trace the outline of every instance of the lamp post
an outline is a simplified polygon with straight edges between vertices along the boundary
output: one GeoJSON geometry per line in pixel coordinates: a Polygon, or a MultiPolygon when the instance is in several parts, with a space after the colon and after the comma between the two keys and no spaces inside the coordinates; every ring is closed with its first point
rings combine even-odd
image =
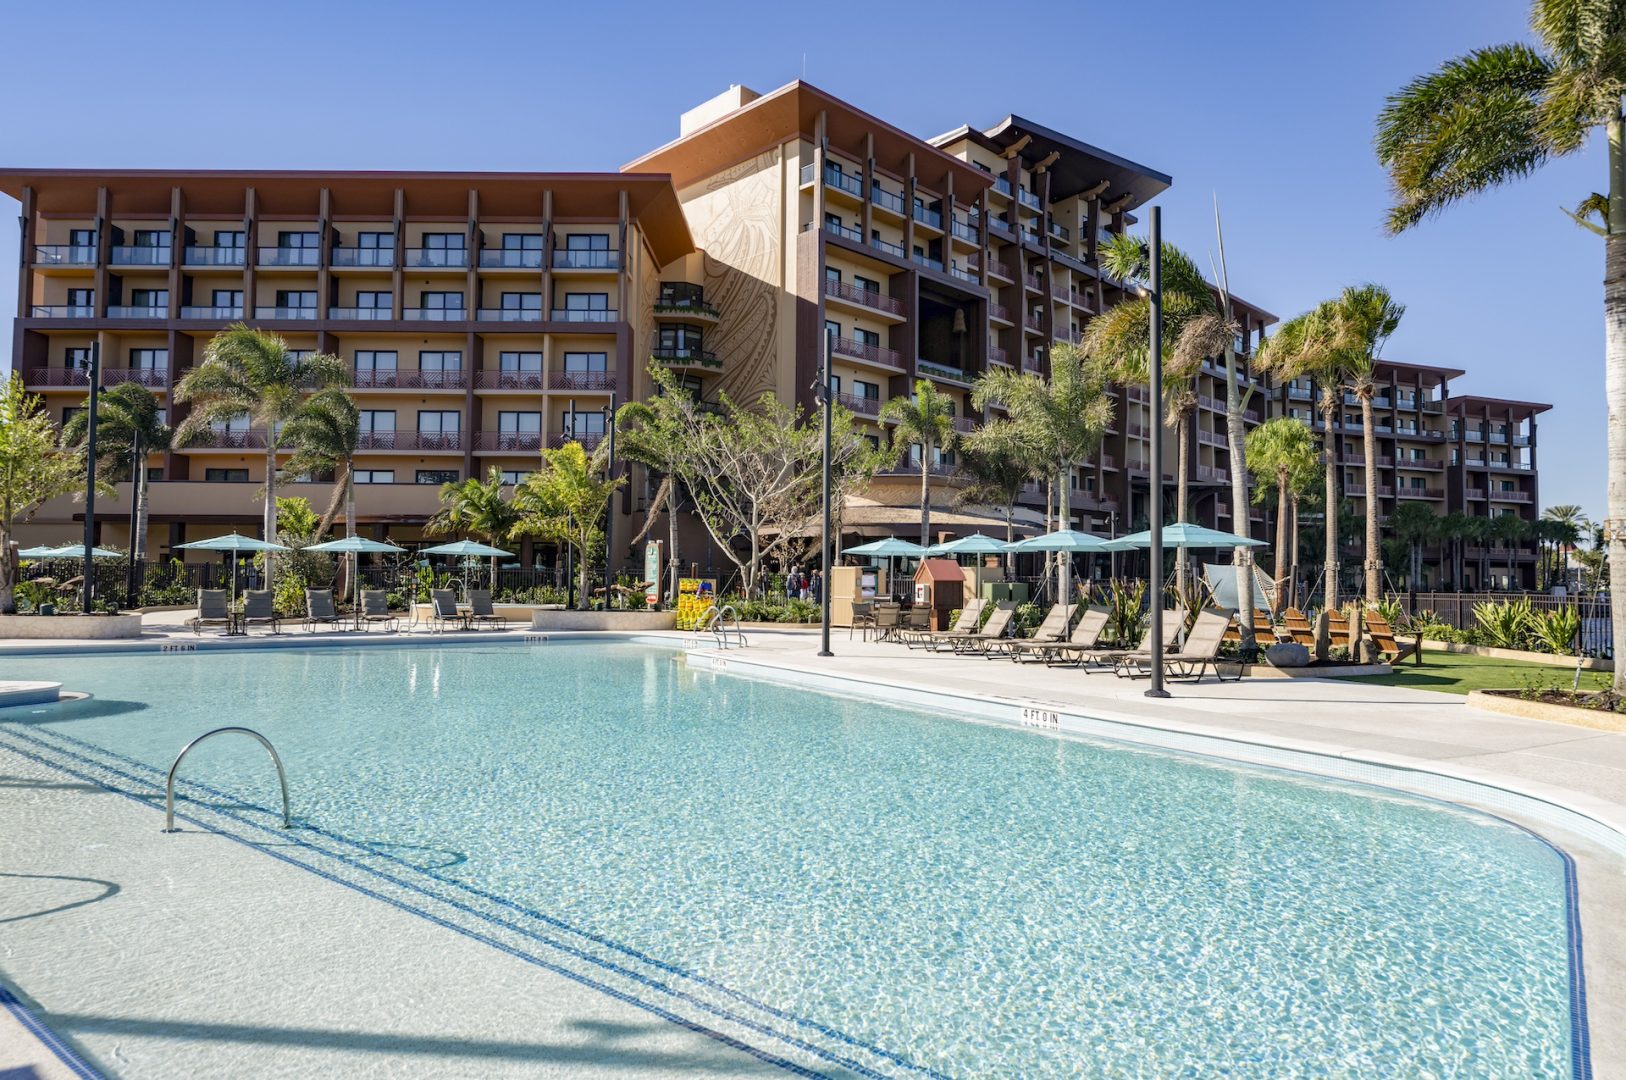
{"type": "MultiPolygon", "coordinates": [[[[606,524],[605,587],[605,612],[609,611],[612,605],[612,577],[614,542],[614,509],[615,493],[613,487],[607,498],[606,524]]],[[[611,390],[609,403],[603,411],[608,443],[606,470],[607,479],[613,482],[615,463],[615,424],[616,392],[611,390]]]]}
{"type": "Polygon", "coordinates": [[[130,517],[130,530],[126,582],[127,605],[132,609],[137,606],[136,560],[138,516],[141,487],[145,471],[140,432],[138,427],[132,434],[132,483],[130,517]]]}
{"type": "Polygon", "coordinates": [[[1162,381],[1161,208],[1153,205],[1149,212],[1149,276],[1150,298],[1149,353],[1149,408],[1152,413],[1150,420],[1149,465],[1150,564],[1149,568],[1150,630],[1148,645],[1153,657],[1150,667],[1151,685],[1145,696],[1165,699],[1170,696],[1164,686],[1163,655],[1163,549],[1161,532],[1163,523],[1162,456],[1162,381]]]}
{"type": "Polygon", "coordinates": [[[831,618],[830,601],[832,569],[831,558],[832,491],[832,419],[831,368],[834,340],[834,329],[826,327],[820,380],[815,390],[815,400],[820,405],[822,421],[822,519],[820,560],[822,572],[822,584],[819,591],[821,610],[821,648],[817,655],[821,657],[830,657],[831,618]]]}
{"type": "MultiPolygon", "coordinates": [[[[575,606],[574,579],[574,545],[567,541],[565,544],[566,558],[567,588],[567,599],[566,610],[573,610],[575,606]]],[[[573,397],[568,402],[568,436],[571,441],[576,441],[577,437],[576,428],[576,404],[573,397]]],[[[568,513],[566,522],[570,521],[568,513]]]]}
{"type": "Polygon", "coordinates": [[[94,582],[92,553],[94,545],[98,408],[100,374],[99,341],[92,344],[89,377],[89,395],[87,408],[86,477],[82,611],[88,615],[93,610],[94,582]]]}

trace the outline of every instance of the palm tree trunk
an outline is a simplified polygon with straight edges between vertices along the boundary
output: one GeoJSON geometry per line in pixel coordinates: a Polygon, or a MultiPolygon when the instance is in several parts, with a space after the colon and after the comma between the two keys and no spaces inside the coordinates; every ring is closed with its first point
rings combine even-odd
{"type": "Polygon", "coordinates": [[[1287,469],[1278,469],[1278,499],[1276,511],[1276,545],[1274,577],[1277,583],[1274,613],[1279,615],[1283,609],[1286,596],[1285,580],[1288,572],[1288,555],[1289,531],[1288,510],[1289,504],[1288,485],[1289,475],[1287,469]]]}
{"type": "Polygon", "coordinates": [[[1299,543],[1299,496],[1293,493],[1290,497],[1290,534],[1291,556],[1289,564],[1289,605],[1296,608],[1298,604],[1297,590],[1299,543]]]}
{"type": "MultiPolygon", "coordinates": [[[[265,501],[263,523],[265,541],[276,543],[277,534],[276,481],[276,455],[274,431],[267,431],[268,446],[266,456],[265,501]]],[[[264,554],[265,582],[263,587],[269,590],[274,590],[274,552],[267,550],[264,554]]]]}
{"type": "MultiPolygon", "coordinates": [[[[1058,495],[1059,529],[1066,529],[1070,527],[1070,511],[1071,463],[1068,463],[1058,477],[1058,495]]],[[[1069,552],[1057,551],[1058,581],[1057,603],[1070,603],[1071,587],[1071,557],[1069,552]]]]}
{"type": "Polygon", "coordinates": [[[1358,391],[1362,412],[1366,502],[1367,511],[1365,525],[1365,582],[1366,602],[1375,607],[1381,599],[1381,557],[1379,549],[1379,508],[1377,500],[1376,443],[1370,385],[1363,385],[1358,391]]]}
{"type": "Polygon", "coordinates": [[[138,469],[135,489],[136,513],[135,535],[131,540],[132,554],[137,564],[144,562],[147,547],[146,542],[148,526],[149,504],[149,490],[145,466],[143,462],[138,469]]]}
{"type": "Polygon", "coordinates": [[[669,480],[667,496],[667,510],[669,534],[670,591],[668,595],[668,602],[675,605],[678,592],[680,565],[678,553],[678,502],[676,486],[676,480],[669,480]]]}
{"type": "MultiPolygon", "coordinates": [[[[1607,523],[1603,533],[1607,546],[1610,585],[1612,634],[1618,656],[1621,642],[1626,641],[1626,126],[1618,110],[1608,124],[1610,174],[1608,228],[1606,240],[1605,309],[1606,335],[1606,398],[1608,417],[1607,523]]],[[[1626,695],[1626,665],[1616,661],[1613,685],[1614,692],[1626,695]]]]}
{"type": "MultiPolygon", "coordinates": [[[[1249,500],[1249,477],[1246,466],[1245,433],[1242,399],[1237,389],[1237,359],[1234,347],[1228,344],[1225,349],[1225,363],[1227,383],[1226,418],[1232,504],[1232,531],[1238,535],[1251,536],[1251,504],[1249,500]]],[[[1250,648],[1254,645],[1253,606],[1252,600],[1254,593],[1252,548],[1244,546],[1233,549],[1239,603],[1238,622],[1243,645],[1250,648]]]]}
{"type": "MultiPolygon", "coordinates": [[[[1188,424],[1187,413],[1183,408],[1176,418],[1177,456],[1177,492],[1176,521],[1186,522],[1188,513],[1190,452],[1188,442],[1188,424]]],[[[1176,589],[1183,599],[1186,588],[1186,560],[1184,549],[1176,549],[1176,589]]],[[[1155,477],[1152,482],[1161,483],[1161,477],[1155,477]]]]}
{"type": "Polygon", "coordinates": [[[921,468],[921,538],[920,543],[923,548],[930,545],[930,457],[931,445],[922,443],[921,468]]]}
{"type": "Polygon", "coordinates": [[[1334,419],[1337,401],[1332,390],[1323,389],[1322,405],[1324,428],[1323,447],[1325,500],[1324,517],[1325,552],[1324,557],[1324,609],[1330,612],[1337,611],[1338,577],[1337,482],[1335,452],[1334,419]]]}

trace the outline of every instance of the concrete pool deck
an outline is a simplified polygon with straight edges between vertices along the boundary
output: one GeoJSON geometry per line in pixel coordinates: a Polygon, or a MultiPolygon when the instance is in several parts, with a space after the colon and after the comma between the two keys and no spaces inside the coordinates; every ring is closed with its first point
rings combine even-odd
{"type": "MultiPolygon", "coordinates": [[[[275,839],[256,845],[193,827],[175,837],[161,834],[161,810],[0,747],[0,797],[7,809],[0,844],[0,973],[40,1020],[112,1071],[132,1075],[305,1075],[339,1066],[346,1075],[526,1076],[763,1075],[781,1070],[634,1005],[279,858],[275,839]]],[[[1432,692],[1311,680],[1176,684],[1168,702],[1144,699],[1145,681],[930,653],[834,637],[834,658],[818,658],[816,632],[750,632],[750,649],[691,654],[696,670],[798,681],[833,674],[863,696],[901,687],[1028,708],[1042,725],[1053,711],[1463,777],[1549,798],[1626,829],[1626,736],[1481,712],[1453,697],[1432,692]]],[[[1534,823],[1575,859],[1579,878],[1594,1076],[1626,1077],[1626,886],[1626,862],[1599,843],[1534,823]]],[[[154,621],[144,647],[193,640],[203,648],[360,644],[362,634],[202,639],[154,621]]],[[[0,1028],[0,1072],[24,1066],[7,1027],[0,1028]]],[[[446,640],[523,641],[525,632],[448,635],[446,640]]],[[[39,1076],[70,1075],[37,1046],[39,1076]]],[[[443,639],[414,633],[404,643],[435,644],[443,639]]],[[[374,633],[368,644],[404,641],[374,633]]],[[[678,642],[687,635],[641,635],[678,642]]],[[[118,646],[88,642],[86,652],[118,646]]]]}

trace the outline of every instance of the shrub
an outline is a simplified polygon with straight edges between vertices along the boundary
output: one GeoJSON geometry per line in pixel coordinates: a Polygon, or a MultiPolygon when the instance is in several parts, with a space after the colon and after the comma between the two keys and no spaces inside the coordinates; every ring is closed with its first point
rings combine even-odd
{"type": "Polygon", "coordinates": [[[1016,634],[1024,637],[1040,625],[1044,617],[1038,605],[1030,602],[1017,605],[1012,618],[1012,625],[1016,634]]]}
{"type": "Polygon", "coordinates": [[[1582,624],[1579,608],[1570,606],[1562,606],[1550,611],[1532,613],[1529,625],[1530,638],[1544,650],[1559,655],[1573,655],[1582,624]]]}
{"type": "Polygon", "coordinates": [[[1513,601],[1477,603],[1473,609],[1479,638],[1488,646],[1510,649],[1524,648],[1528,644],[1533,616],[1533,612],[1528,597],[1513,601]]]}
{"type": "Polygon", "coordinates": [[[1374,606],[1376,613],[1382,617],[1392,628],[1397,629],[1404,625],[1406,620],[1405,611],[1401,603],[1397,600],[1390,599],[1381,601],[1374,606]]]}
{"type": "Polygon", "coordinates": [[[1105,606],[1108,612],[1107,629],[1114,641],[1127,647],[1138,645],[1143,634],[1147,620],[1147,614],[1144,609],[1147,587],[1145,581],[1114,579],[1099,591],[1097,602],[1105,606]]]}

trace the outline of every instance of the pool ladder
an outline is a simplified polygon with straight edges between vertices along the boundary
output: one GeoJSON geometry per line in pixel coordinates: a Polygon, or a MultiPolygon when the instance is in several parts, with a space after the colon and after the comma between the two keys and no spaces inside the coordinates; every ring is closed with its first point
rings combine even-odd
{"type": "Polygon", "coordinates": [[[720,607],[713,608],[695,628],[690,644],[698,646],[705,634],[710,633],[717,648],[746,647],[747,643],[736,609],[732,604],[726,604],[720,607]]]}
{"type": "Polygon", "coordinates": [[[187,755],[194,747],[215,736],[231,733],[247,735],[258,741],[267,751],[277,771],[281,792],[283,812],[283,829],[291,828],[290,804],[285,769],[278,753],[269,741],[261,734],[245,727],[229,726],[209,731],[189,742],[176,757],[168,773],[166,784],[166,814],[165,833],[179,832],[174,826],[175,784],[179,768],[187,755]]]}

